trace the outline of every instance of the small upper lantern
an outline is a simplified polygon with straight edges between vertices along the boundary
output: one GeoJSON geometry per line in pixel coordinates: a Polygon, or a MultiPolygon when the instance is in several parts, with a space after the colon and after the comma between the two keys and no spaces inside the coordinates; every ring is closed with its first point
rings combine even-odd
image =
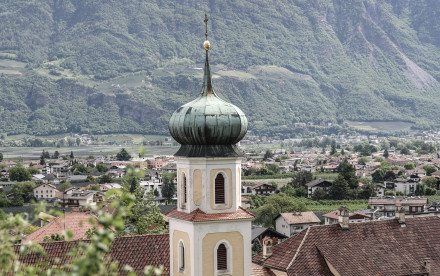
{"type": "MultiPolygon", "coordinates": [[[[212,85],[212,79],[209,65],[208,52],[211,46],[207,38],[207,31],[205,32],[206,39],[203,45],[206,52],[206,58],[204,71],[203,88],[200,96],[194,100],[178,108],[172,115],[169,122],[169,129],[171,134],[176,141],[181,144],[180,150],[175,154],[176,156],[197,157],[218,157],[237,156],[242,155],[235,145],[246,135],[248,124],[246,116],[239,108],[232,104],[219,98],[214,91],[212,85]]],[[[205,25],[207,29],[207,18],[205,14],[205,25]]]]}

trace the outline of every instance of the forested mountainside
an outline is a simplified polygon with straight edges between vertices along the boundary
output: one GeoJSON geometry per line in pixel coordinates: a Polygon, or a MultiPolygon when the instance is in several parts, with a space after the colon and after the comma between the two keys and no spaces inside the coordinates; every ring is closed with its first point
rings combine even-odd
{"type": "Polygon", "coordinates": [[[204,53],[202,46],[204,38],[204,12],[209,14],[210,61],[213,66],[214,85],[220,96],[233,102],[247,114],[251,129],[260,134],[296,135],[291,126],[297,122],[320,124],[326,123],[341,124],[344,120],[367,121],[409,121],[420,127],[440,126],[440,1],[436,0],[221,0],[203,1],[147,0],[2,0],[0,6],[0,133],[26,133],[38,135],[67,132],[112,133],[122,132],[167,134],[167,120],[176,108],[197,96],[200,91],[204,53]]]}

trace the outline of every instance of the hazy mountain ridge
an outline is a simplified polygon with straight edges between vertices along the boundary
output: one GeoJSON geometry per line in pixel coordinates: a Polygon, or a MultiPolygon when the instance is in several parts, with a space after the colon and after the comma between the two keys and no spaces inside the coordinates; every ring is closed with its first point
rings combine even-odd
{"type": "Polygon", "coordinates": [[[0,4],[0,104],[0,132],[43,134],[58,132],[112,132],[167,133],[167,119],[178,106],[194,98],[201,89],[201,70],[204,54],[201,47],[204,37],[203,17],[205,10],[209,15],[209,39],[212,44],[210,58],[215,76],[214,83],[217,92],[243,109],[250,119],[250,129],[261,132],[287,134],[294,122],[334,123],[346,120],[398,120],[411,121],[422,127],[440,125],[440,18],[436,15],[440,10],[440,2],[433,0],[340,0],[326,1],[322,0],[234,1],[211,1],[206,6],[196,1],[103,1],[10,1],[0,4]],[[27,63],[25,68],[8,68],[11,59],[27,63]]]}

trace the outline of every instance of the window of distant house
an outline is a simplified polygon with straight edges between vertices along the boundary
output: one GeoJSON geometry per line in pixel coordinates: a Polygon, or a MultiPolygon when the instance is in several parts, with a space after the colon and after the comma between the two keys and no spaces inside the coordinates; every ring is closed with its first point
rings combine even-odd
{"type": "Polygon", "coordinates": [[[216,176],[215,181],[215,204],[224,204],[226,203],[225,198],[225,179],[222,173],[220,173],[216,176]]]}

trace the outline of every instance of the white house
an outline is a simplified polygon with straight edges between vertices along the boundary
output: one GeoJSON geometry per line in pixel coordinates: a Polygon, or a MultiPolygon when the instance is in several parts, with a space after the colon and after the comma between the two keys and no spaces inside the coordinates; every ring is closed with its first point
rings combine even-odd
{"type": "MultiPolygon", "coordinates": [[[[339,222],[340,211],[338,210],[334,210],[336,211],[333,211],[323,215],[323,216],[325,220],[325,225],[340,223],[339,222]]],[[[370,219],[370,217],[366,215],[359,213],[351,213],[350,211],[349,216],[349,223],[353,223],[369,221],[370,219]]]]}
{"type": "Polygon", "coordinates": [[[321,221],[313,212],[309,211],[310,212],[300,212],[286,213],[282,213],[275,218],[276,224],[276,231],[285,235],[289,237],[304,230],[311,226],[315,225],[319,225],[321,221]]]}
{"type": "Polygon", "coordinates": [[[38,200],[43,200],[54,199],[56,196],[56,192],[58,192],[57,188],[54,185],[50,184],[41,184],[33,189],[34,197],[38,200]]]}

